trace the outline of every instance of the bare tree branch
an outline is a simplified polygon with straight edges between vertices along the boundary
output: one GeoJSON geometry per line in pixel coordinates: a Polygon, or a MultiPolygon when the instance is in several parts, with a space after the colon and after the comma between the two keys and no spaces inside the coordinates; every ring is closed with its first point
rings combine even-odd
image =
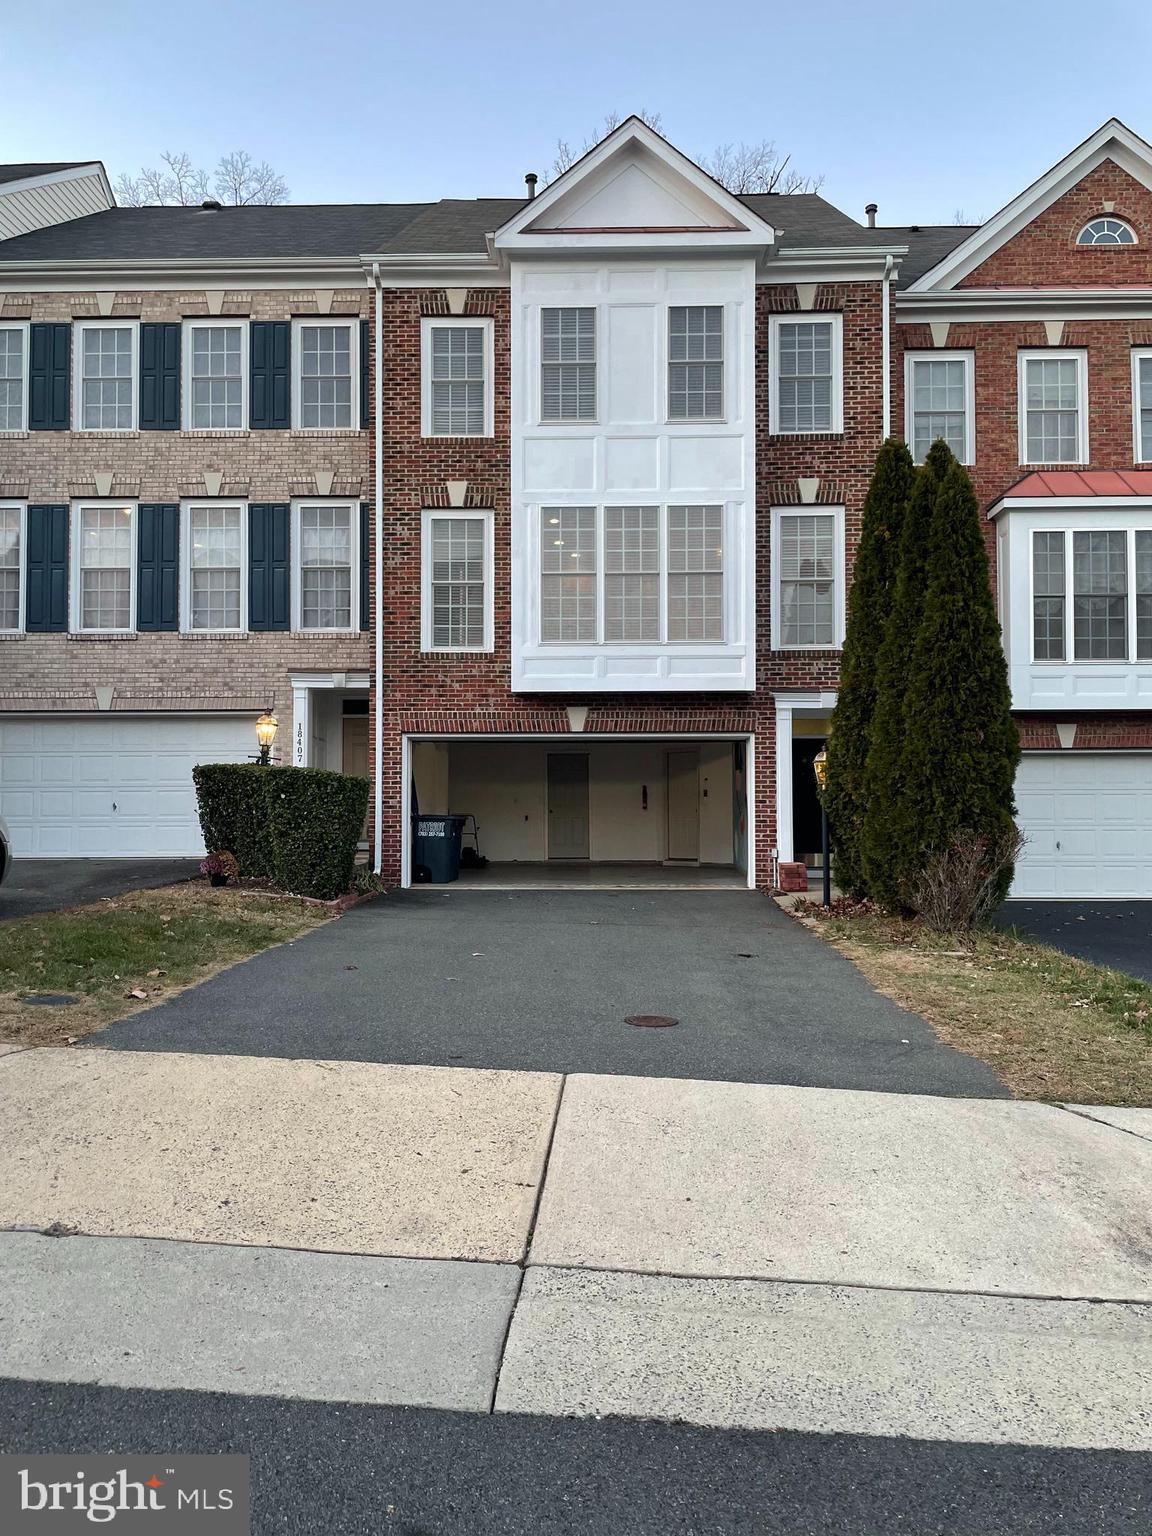
{"type": "MultiPolygon", "coordinates": [[[[553,181],[567,170],[583,155],[587,153],[617,128],[625,119],[619,111],[614,110],[605,114],[594,137],[585,137],[580,150],[574,150],[567,140],[559,139],[546,181],[553,181]]],[[[657,132],[661,132],[662,114],[642,108],[635,115],[657,132]]]]}
{"type": "Polygon", "coordinates": [[[288,189],[284,179],[265,161],[257,165],[247,151],[237,151],[222,157],[211,179],[206,171],[194,165],[189,154],[164,151],[160,167],[143,167],[136,177],[123,172],[115,182],[114,190],[119,205],[130,207],[153,206],[197,206],[214,194],[221,201],[235,205],[280,204],[288,202],[288,189]]]}
{"type": "Polygon", "coordinates": [[[970,216],[964,208],[957,208],[954,213],[952,221],[953,225],[958,226],[971,226],[983,224],[982,218],[970,216]]]}
{"type": "Polygon", "coordinates": [[[729,191],[738,194],[777,192],[783,194],[817,191],[823,183],[823,176],[803,175],[791,166],[791,156],[779,152],[772,141],[766,139],[753,143],[725,143],[700,161],[701,167],[729,191]]]}

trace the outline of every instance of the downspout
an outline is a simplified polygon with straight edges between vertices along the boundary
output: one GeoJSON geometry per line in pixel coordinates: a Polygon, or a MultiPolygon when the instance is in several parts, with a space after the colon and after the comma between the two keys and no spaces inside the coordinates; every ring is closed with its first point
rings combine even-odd
{"type": "Polygon", "coordinates": [[[882,313],[882,342],[883,440],[887,440],[891,434],[891,369],[890,328],[890,284],[894,263],[893,255],[887,254],[882,281],[883,308],[882,313]]]}
{"type": "Polygon", "coordinates": [[[383,833],[383,710],[384,614],[383,507],[383,347],[382,287],[379,261],[372,264],[375,363],[374,374],[374,525],[375,579],[374,680],[374,722],[375,874],[382,875],[383,833]]]}

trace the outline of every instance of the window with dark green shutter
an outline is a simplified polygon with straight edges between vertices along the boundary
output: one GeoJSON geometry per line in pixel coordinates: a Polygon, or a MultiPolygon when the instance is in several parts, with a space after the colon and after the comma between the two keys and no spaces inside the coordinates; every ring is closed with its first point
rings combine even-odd
{"type": "Polygon", "coordinates": [[[362,429],[369,426],[371,411],[370,388],[371,358],[370,322],[364,320],[360,326],[360,420],[362,429]]]}
{"type": "Polygon", "coordinates": [[[68,626],[68,546],[69,512],[67,505],[30,505],[27,509],[26,599],[25,630],[36,633],[67,631],[68,626]]]}
{"type": "Polygon", "coordinates": [[[66,431],[70,424],[71,364],[71,325],[67,323],[37,323],[29,327],[29,400],[28,425],[30,430],[66,431]]]}
{"type": "Polygon", "coordinates": [[[137,581],[137,629],[141,631],[176,631],[179,626],[179,531],[180,509],[177,504],[142,504],[138,508],[137,581]]]}
{"type": "Polygon", "coordinates": [[[249,507],[249,629],[253,631],[289,630],[290,625],[290,510],[288,504],[266,504],[252,503],[249,507]]]}
{"type": "Polygon", "coordinates": [[[252,429],[288,429],[291,423],[290,373],[291,355],[291,323],[287,321],[252,321],[250,325],[250,425],[252,429]]]}
{"type": "Polygon", "coordinates": [[[370,502],[362,502],[360,508],[360,601],[359,614],[361,631],[367,631],[370,627],[371,600],[370,581],[370,565],[371,515],[372,510],[370,502]]]}
{"type": "Polygon", "coordinates": [[[141,430],[177,430],[180,426],[181,327],[179,323],[143,323],[140,328],[140,391],[139,426],[141,430]]]}

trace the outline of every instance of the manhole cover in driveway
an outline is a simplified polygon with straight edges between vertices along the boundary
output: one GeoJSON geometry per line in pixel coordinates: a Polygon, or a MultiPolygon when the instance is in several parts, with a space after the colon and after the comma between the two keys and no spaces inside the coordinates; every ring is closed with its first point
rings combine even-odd
{"type": "Polygon", "coordinates": [[[678,1026],[679,1020],[669,1016],[657,1015],[634,1015],[625,1017],[625,1023],[635,1027],[648,1028],[658,1028],[678,1026]]]}
{"type": "Polygon", "coordinates": [[[79,996],[67,994],[30,994],[23,996],[20,1000],[23,1004],[58,1006],[76,1004],[79,1000],[79,996]]]}

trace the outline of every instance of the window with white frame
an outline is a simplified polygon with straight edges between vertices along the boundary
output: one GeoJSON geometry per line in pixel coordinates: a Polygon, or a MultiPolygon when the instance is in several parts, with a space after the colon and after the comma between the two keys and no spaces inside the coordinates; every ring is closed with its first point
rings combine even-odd
{"type": "Polygon", "coordinates": [[[1027,464],[1083,463],[1087,461],[1087,417],[1086,356],[1083,352],[1050,350],[1041,352],[1020,352],[1019,368],[1020,463],[1027,464]]]}
{"type": "Polygon", "coordinates": [[[669,420],[722,419],[724,412],[724,366],[723,305],[703,306],[670,306],[668,313],[668,414],[669,420]]]}
{"type": "Polygon", "coordinates": [[[17,432],[26,428],[27,376],[28,370],[28,327],[23,325],[0,325],[0,432],[17,432]]]}
{"type": "Polygon", "coordinates": [[[297,320],[295,324],[295,424],[299,429],[312,430],[352,428],[355,420],[354,405],[356,398],[356,327],[350,322],[318,322],[297,320]]]}
{"type": "Polygon", "coordinates": [[[24,520],[22,505],[0,504],[0,631],[18,631],[22,626],[23,560],[24,556],[23,541],[24,520]]]}
{"type": "Polygon", "coordinates": [[[80,505],[76,512],[75,556],[77,575],[76,627],[83,632],[126,631],[132,629],[135,561],[135,508],[130,505],[101,505],[80,505]]]}
{"type": "Polygon", "coordinates": [[[1096,528],[1032,532],[1033,656],[1035,661],[1080,662],[1152,660],[1152,530],[1096,528]]]}
{"type": "Polygon", "coordinates": [[[1152,350],[1133,350],[1133,386],[1135,457],[1138,462],[1152,462],[1152,350]]]}
{"type": "Polygon", "coordinates": [[[670,506],[544,507],[540,514],[540,640],[546,643],[597,644],[722,642],[724,638],[724,507],[717,505],[678,505],[670,506]]]}
{"type": "Polygon", "coordinates": [[[490,320],[425,319],[422,326],[422,432],[424,436],[492,436],[492,329],[490,320]]]}
{"type": "Polygon", "coordinates": [[[655,506],[638,507],[606,507],[605,520],[604,639],[609,642],[660,640],[660,557],[659,508],[655,506]]]}
{"type": "Polygon", "coordinates": [[[349,504],[303,504],[298,509],[296,549],[298,567],[299,627],[303,630],[347,630],[354,627],[353,534],[355,525],[354,508],[349,504]]]}
{"type": "Polygon", "coordinates": [[[770,431],[777,434],[829,433],[842,431],[842,316],[837,314],[822,316],[773,315],[770,319],[771,384],[770,389],[770,431]]]}
{"type": "Polygon", "coordinates": [[[247,325],[193,321],[186,322],[185,345],[186,368],[185,387],[185,427],[190,430],[241,430],[247,425],[245,407],[247,363],[247,325]]]}
{"type": "Polygon", "coordinates": [[[841,527],[837,512],[781,511],[777,514],[775,552],[773,562],[777,616],[775,644],[784,649],[834,648],[841,643],[840,614],[842,595],[839,590],[841,527]]]}
{"type": "Polygon", "coordinates": [[[540,318],[541,360],[541,419],[547,421],[593,421],[596,416],[596,309],[591,307],[542,308],[540,318]]]}
{"type": "Polygon", "coordinates": [[[922,463],[935,440],[943,439],[961,464],[972,464],[974,460],[973,359],[968,352],[906,353],[906,440],[917,464],[922,463]]]}
{"type": "Polygon", "coordinates": [[[186,602],[187,628],[193,631],[239,631],[244,625],[244,599],[245,506],[207,503],[187,505],[185,516],[185,545],[187,552],[186,602]]]}
{"type": "Polygon", "coordinates": [[[137,349],[137,332],[135,324],[84,322],[77,327],[76,365],[77,379],[77,419],[81,431],[129,431],[136,427],[137,349]]]}
{"type": "Polygon", "coordinates": [[[422,544],[422,648],[427,651],[479,651],[492,649],[492,515],[489,511],[428,512],[423,515],[422,544]]]}
{"type": "Polygon", "coordinates": [[[1106,246],[1133,245],[1137,243],[1135,232],[1125,221],[1112,217],[1100,217],[1089,222],[1078,234],[1077,244],[1083,246],[1106,246]]]}

